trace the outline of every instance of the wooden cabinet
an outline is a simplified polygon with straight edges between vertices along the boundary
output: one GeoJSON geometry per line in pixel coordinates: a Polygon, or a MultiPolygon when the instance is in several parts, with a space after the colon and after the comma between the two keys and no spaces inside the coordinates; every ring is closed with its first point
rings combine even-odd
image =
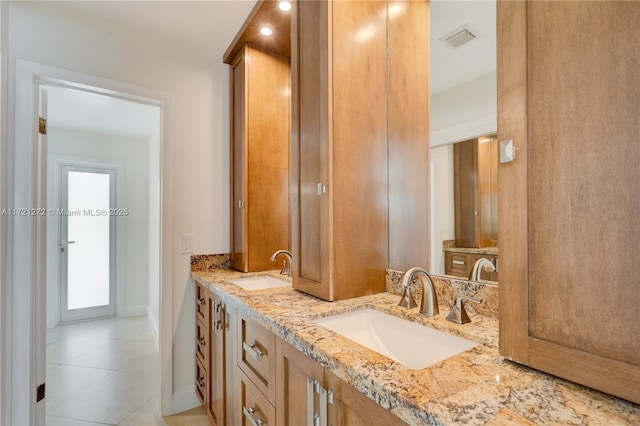
{"type": "Polygon", "coordinates": [[[637,124],[640,111],[640,51],[637,47],[640,42],[640,3],[634,2],[498,2],[498,140],[512,139],[516,147],[516,160],[500,165],[500,320],[500,353],[509,359],[640,404],[640,344],[638,275],[640,228],[640,168],[640,128],[637,124]]]}
{"type": "Polygon", "coordinates": [[[240,418],[238,414],[238,397],[236,363],[236,342],[235,338],[237,323],[235,308],[226,306],[219,297],[200,284],[196,284],[196,345],[195,349],[196,367],[196,392],[204,406],[211,425],[237,424],[240,418]]]}
{"type": "Polygon", "coordinates": [[[487,272],[483,269],[481,276],[481,280],[494,281],[498,282],[499,267],[498,256],[494,255],[447,251],[445,254],[445,274],[468,279],[471,272],[476,261],[481,258],[487,258],[496,267],[496,271],[492,272],[487,272]]]}
{"type": "Polygon", "coordinates": [[[385,291],[385,269],[404,262],[423,265],[428,264],[428,230],[420,227],[427,224],[428,205],[428,4],[424,2],[401,2],[396,20],[387,20],[387,1],[348,2],[302,1],[297,3],[292,15],[292,219],[293,287],[326,300],[338,300],[385,291]],[[397,243],[401,235],[421,235],[416,245],[397,243]],[[398,85],[397,90],[390,91],[390,85],[398,85]]]}
{"type": "Polygon", "coordinates": [[[275,335],[244,315],[240,315],[238,323],[238,365],[245,375],[250,378],[256,386],[267,398],[271,403],[275,403],[275,359],[276,361],[275,335]]]}
{"type": "Polygon", "coordinates": [[[357,390],[343,381],[314,361],[280,339],[277,340],[277,424],[284,426],[293,426],[305,424],[356,425],[401,425],[405,423],[357,390]]]}
{"type": "Polygon", "coordinates": [[[231,62],[231,136],[232,140],[231,181],[231,266],[235,269],[246,272],[274,269],[270,257],[276,250],[289,248],[289,205],[288,201],[289,187],[290,103],[289,59],[245,45],[231,62]]]}
{"type": "Polygon", "coordinates": [[[496,246],[498,240],[498,209],[497,178],[498,157],[497,140],[495,136],[478,138],[454,144],[454,194],[455,216],[455,247],[462,247],[472,248],[496,246]]]}
{"type": "Polygon", "coordinates": [[[232,423],[244,426],[269,425],[276,425],[276,411],[274,407],[258,389],[250,379],[245,374],[240,373],[239,377],[240,383],[240,403],[242,414],[241,422],[237,423],[232,423]]]}

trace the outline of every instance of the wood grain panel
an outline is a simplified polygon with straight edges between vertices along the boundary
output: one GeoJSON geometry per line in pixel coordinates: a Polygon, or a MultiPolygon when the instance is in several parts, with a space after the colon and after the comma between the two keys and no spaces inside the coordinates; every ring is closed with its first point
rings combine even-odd
{"type": "Polygon", "coordinates": [[[247,79],[245,57],[245,52],[243,48],[233,61],[231,75],[231,139],[232,143],[231,174],[231,249],[230,261],[231,267],[243,271],[248,271],[248,260],[246,255],[247,241],[246,229],[247,225],[246,209],[241,206],[240,202],[246,203],[247,191],[246,153],[247,119],[245,108],[247,101],[247,79]]]}
{"type": "Polygon", "coordinates": [[[478,138],[454,144],[454,194],[455,216],[455,246],[471,248],[480,247],[479,192],[478,182],[478,138]]]}
{"type": "Polygon", "coordinates": [[[325,382],[328,390],[333,391],[334,397],[334,404],[328,406],[328,423],[337,426],[394,426],[407,425],[404,422],[356,389],[340,379],[334,374],[327,370],[325,374],[326,378],[325,382]]]}
{"type": "Polygon", "coordinates": [[[637,68],[640,63],[640,29],[640,5],[621,2],[542,2],[528,5],[529,73],[530,200],[530,330],[531,336],[601,356],[640,365],[640,346],[638,272],[640,257],[637,245],[640,240],[640,143],[640,75],[637,68]]]}
{"type": "Polygon", "coordinates": [[[640,221],[636,213],[640,207],[639,171],[640,147],[637,141],[640,136],[640,77],[638,73],[640,33],[636,23],[640,21],[640,2],[498,2],[498,106],[498,127],[500,139],[514,138],[519,149],[515,161],[500,166],[500,252],[509,254],[501,256],[500,317],[500,349],[503,356],[635,402],[640,402],[640,330],[637,326],[640,295],[635,267],[640,261],[637,245],[640,231],[640,221]]]}
{"type": "Polygon", "coordinates": [[[528,277],[527,166],[527,73],[526,2],[513,1],[498,1],[497,6],[497,41],[498,141],[513,139],[516,147],[516,161],[499,165],[499,218],[501,237],[498,242],[500,261],[499,312],[500,353],[507,358],[528,365],[528,277]]]}
{"type": "Polygon", "coordinates": [[[334,246],[332,261],[336,263],[333,280],[341,285],[334,286],[334,298],[338,300],[385,291],[385,271],[388,261],[387,103],[386,1],[372,1],[363,2],[333,2],[332,18],[332,132],[330,154],[330,178],[329,189],[332,201],[330,223],[334,246]]]}
{"type": "Polygon", "coordinates": [[[321,282],[328,282],[328,275],[322,267],[328,265],[328,224],[323,222],[323,209],[327,215],[328,201],[317,194],[317,184],[322,182],[327,186],[328,178],[325,152],[328,148],[328,40],[329,36],[327,26],[328,14],[327,3],[312,1],[297,2],[294,9],[293,28],[294,38],[292,88],[294,94],[293,113],[294,118],[293,145],[293,161],[297,167],[293,174],[297,184],[294,193],[294,250],[296,254],[294,261],[294,275],[301,278],[298,283],[313,291],[321,291],[325,299],[329,294],[328,289],[320,290],[321,282]]]}
{"type": "Polygon", "coordinates": [[[318,380],[322,385],[324,381],[324,368],[313,360],[280,339],[277,339],[276,346],[277,357],[276,368],[276,391],[277,397],[276,401],[277,411],[277,425],[286,426],[295,426],[307,424],[307,403],[306,399],[307,389],[307,377],[318,380]]]}
{"type": "Polygon", "coordinates": [[[430,114],[429,67],[429,3],[425,1],[393,1],[393,10],[388,19],[389,83],[388,114],[389,188],[389,268],[397,270],[407,270],[414,266],[421,266],[430,270],[430,232],[429,228],[430,200],[429,176],[430,162],[429,118],[430,114]]]}
{"type": "Polygon", "coordinates": [[[246,205],[249,224],[247,241],[249,253],[248,271],[261,271],[273,269],[274,265],[270,260],[270,256],[279,249],[288,249],[289,234],[288,221],[288,202],[289,184],[288,179],[290,135],[290,72],[289,59],[253,48],[247,47],[249,70],[247,81],[249,93],[246,106],[248,117],[248,150],[247,154],[249,192],[246,205]]]}

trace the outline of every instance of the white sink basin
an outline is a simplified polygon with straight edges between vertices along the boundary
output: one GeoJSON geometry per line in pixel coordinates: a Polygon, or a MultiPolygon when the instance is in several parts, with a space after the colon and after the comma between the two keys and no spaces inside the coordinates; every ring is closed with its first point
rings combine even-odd
{"type": "Polygon", "coordinates": [[[319,319],[314,322],[412,369],[418,370],[474,347],[477,343],[455,336],[406,320],[371,309],[364,309],[319,319]]]}
{"type": "Polygon", "coordinates": [[[234,279],[228,280],[232,283],[239,286],[244,289],[248,291],[264,290],[267,289],[283,287],[291,287],[291,283],[287,281],[276,278],[268,275],[258,276],[243,278],[234,279]]]}

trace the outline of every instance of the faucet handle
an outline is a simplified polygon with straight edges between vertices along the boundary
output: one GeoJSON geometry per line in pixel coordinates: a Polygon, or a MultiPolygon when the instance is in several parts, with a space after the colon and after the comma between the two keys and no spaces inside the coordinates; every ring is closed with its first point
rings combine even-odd
{"type": "Polygon", "coordinates": [[[411,286],[409,285],[405,285],[407,286],[404,286],[402,297],[398,305],[399,306],[404,307],[408,309],[411,309],[418,306],[418,305],[415,300],[411,291],[411,286]]]}
{"type": "Polygon", "coordinates": [[[481,303],[483,299],[473,297],[465,296],[460,296],[456,298],[456,302],[448,315],[447,314],[446,320],[459,324],[463,324],[471,322],[471,321],[466,312],[463,301],[468,300],[477,303],[481,303]]]}

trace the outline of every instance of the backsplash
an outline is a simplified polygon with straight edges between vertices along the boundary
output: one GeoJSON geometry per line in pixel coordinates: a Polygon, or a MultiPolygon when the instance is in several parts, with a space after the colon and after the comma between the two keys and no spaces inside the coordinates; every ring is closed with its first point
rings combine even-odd
{"type": "Polygon", "coordinates": [[[198,271],[203,272],[216,270],[230,267],[230,254],[214,254],[210,255],[191,255],[191,271],[198,271]]]}
{"type": "MultiPolygon", "coordinates": [[[[497,285],[484,282],[474,282],[448,277],[434,275],[432,278],[439,302],[450,307],[454,305],[456,298],[459,294],[467,296],[480,298],[484,301],[478,304],[469,302],[465,303],[465,308],[470,312],[474,312],[489,317],[498,319],[498,289],[497,285]]],[[[397,285],[404,272],[386,269],[386,288],[389,293],[401,295],[403,290],[397,285]]],[[[418,278],[413,283],[413,292],[418,302],[422,296],[422,287],[418,278]]]]}

